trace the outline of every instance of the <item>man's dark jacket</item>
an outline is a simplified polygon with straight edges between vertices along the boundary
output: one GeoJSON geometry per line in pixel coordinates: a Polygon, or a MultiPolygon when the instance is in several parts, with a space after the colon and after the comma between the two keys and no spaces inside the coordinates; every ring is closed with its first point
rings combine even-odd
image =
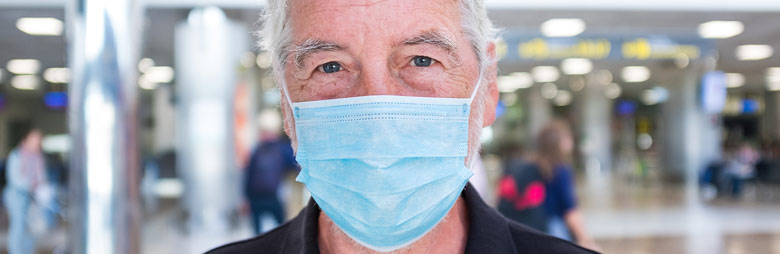
{"type": "MultiPolygon", "coordinates": [[[[580,247],[570,242],[547,235],[507,219],[484,202],[473,187],[468,183],[462,194],[467,206],[469,221],[468,236],[465,253],[542,253],[546,254],[559,253],[596,253],[596,252],[580,247]]],[[[207,252],[210,253],[319,253],[317,237],[318,231],[318,218],[321,210],[314,201],[310,200],[307,206],[292,220],[269,232],[254,238],[225,245],[207,252]]]]}

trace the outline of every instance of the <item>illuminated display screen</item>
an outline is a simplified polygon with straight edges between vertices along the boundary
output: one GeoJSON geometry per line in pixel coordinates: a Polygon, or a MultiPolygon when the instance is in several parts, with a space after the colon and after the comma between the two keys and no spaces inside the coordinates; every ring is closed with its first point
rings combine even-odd
{"type": "Polygon", "coordinates": [[[64,92],[47,92],[44,96],[44,102],[45,106],[51,109],[63,109],[67,107],[67,94],[64,92]]]}

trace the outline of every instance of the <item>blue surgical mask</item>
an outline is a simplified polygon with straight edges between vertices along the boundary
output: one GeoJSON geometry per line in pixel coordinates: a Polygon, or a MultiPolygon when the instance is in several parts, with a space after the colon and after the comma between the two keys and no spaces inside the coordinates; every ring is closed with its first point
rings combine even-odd
{"type": "Polygon", "coordinates": [[[425,235],[446,215],[457,199],[472,173],[464,164],[468,151],[469,118],[471,103],[481,82],[478,81],[471,98],[441,98],[394,96],[370,96],[292,103],[284,89],[294,114],[297,140],[297,159],[302,169],[296,180],[305,184],[313,198],[322,210],[341,230],[358,243],[378,251],[391,251],[408,245],[425,235]]]}

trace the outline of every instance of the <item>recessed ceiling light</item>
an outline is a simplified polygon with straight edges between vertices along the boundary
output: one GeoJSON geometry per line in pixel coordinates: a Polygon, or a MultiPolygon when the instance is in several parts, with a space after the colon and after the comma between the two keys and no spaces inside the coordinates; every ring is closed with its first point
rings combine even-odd
{"type": "Polygon", "coordinates": [[[773,91],[780,91],[780,67],[772,67],[767,69],[766,84],[768,90],[773,91]]]}
{"type": "Polygon", "coordinates": [[[615,99],[619,97],[621,95],[622,91],[621,87],[617,84],[615,83],[611,83],[607,85],[604,91],[605,92],[605,96],[610,99],[615,99]]]}
{"type": "Polygon", "coordinates": [[[156,83],[169,83],[174,79],[175,73],[173,68],[168,66],[155,66],[148,68],[144,75],[148,81],[156,83]]]}
{"type": "Polygon", "coordinates": [[[254,65],[256,61],[256,57],[254,53],[250,51],[248,51],[243,54],[240,60],[241,65],[245,68],[250,68],[254,65]]]}
{"type": "Polygon", "coordinates": [[[725,74],[726,78],[726,84],[728,88],[733,88],[742,87],[745,83],[745,77],[743,74],[737,73],[727,73],[725,74]]]}
{"type": "Polygon", "coordinates": [[[582,90],[585,86],[585,81],[583,77],[579,76],[571,76],[569,80],[569,87],[572,91],[577,92],[582,90]]]}
{"type": "Polygon", "coordinates": [[[157,88],[158,84],[149,80],[148,79],[146,74],[144,74],[140,76],[139,75],[138,82],[139,87],[145,90],[153,90],[157,88]]]}
{"type": "Polygon", "coordinates": [[[69,74],[69,69],[67,68],[47,68],[43,73],[44,80],[51,83],[68,83],[70,75],[69,74]]]}
{"type": "Polygon", "coordinates": [[[634,83],[647,81],[650,77],[650,71],[647,67],[643,66],[627,66],[621,69],[621,75],[622,78],[625,82],[634,83]]]}
{"type": "Polygon", "coordinates": [[[500,92],[509,93],[513,92],[519,89],[527,88],[533,85],[533,80],[530,74],[526,72],[516,72],[506,76],[502,76],[498,77],[498,88],[500,92]]]}
{"type": "Polygon", "coordinates": [[[256,63],[261,69],[265,69],[270,68],[272,63],[271,60],[271,55],[267,52],[262,52],[257,55],[256,63]]]}
{"type": "Polygon", "coordinates": [[[561,65],[562,72],[568,75],[582,75],[590,73],[593,69],[593,63],[589,59],[581,58],[571,58],[562,60],[561,65]]]}
{"type": "Polygon", "coordinates": [[[773,55],[773,49],[770,45],[754,44],[749,45],[741,45],[736,48],[736,57],[740,60],[747,61],[756,60],[760,60],[768,58],[773,55]]]}
{"type": "Polygon", "coordinates": [[[37,89],[39,85],[39,78],[33,75],[18,75],[20,76],[16,76],[11,79],[11,85],[15,88],[21,90],[33,90],[37,89]]]}
{"type": "Polygon", "coordinates": [[[546,99],[552,99],[556,97],[558,92],[558,89],[556,85],[552,83],[546,83],[541,86],[541,96],[546,99]]]}
{"type": "Polygon", "coordinates": [[[581,19],[551,19],[544,22],[541,26],[541,30],[542,34],[548,37],[570,37],[575,36],[581,33],[585,30],[586,26],[585,22],[581,19]]]}
{"type": "Polygon", "coordinates": [[[558,89],[557,94],[553,100],[553,103],[557,106],[565,106],[570,104],[572,100],[573,96],[572,96],[571,92],[570,92],[566,90],[559,90],[558,89]]]}
{"type": "Polygon", "coordinates": [[[720,39],[729,38],[741,34],[744,30],[744,26],[741,22],[737,21],[711,21],[700,24],[698,28],[699,35],[703,38],[716,39],[720,39]]]}
{"type": "Polygon", "coordinates": [[[534,81],[541,83],[554,82],[558,80],[560,76],[560,72],[558,70],[555,66],[537,66],[531,69],[531,73],[533,77],[534,81]]]}
{"type": "Polygon", "coordinates": [[[40,61],[33,59],[13,59],[8,62],[6,67],[8,71],[15,74],[20,75],[37,74],[40,69],[40,61]]]}
{"type": "Polygon", "coordinates": [[[606,85],[612,83],[613,79],[613,75],[612,74],[609,70],[604,69],[597,72],[596,73],[596,78],[601,84],[606,85]]]}
{"type": "Polygon", "coordinates": [[[41,36],[58,36],[62,34],[63,28],[63,22],[58,19],[54,18],[19,18],[16,23],[16,27],[21,31],[30,35],[41,36]]]}
{"type": "Polygon", "coordinates": [[[668,97],[668,90],[662,87],[654,87],[654,88],[643,91],[640,98],[642,102],[646,105],[652,105],[660,103],[665,101],[668,97]]]}
{"type": "Polygon", "coordinates": [[[139,72],[144,73],[150,68],[156,65],[153,59],[148,58],[144,58],[140,60],[139,59],[138,68],[139,72]]]}

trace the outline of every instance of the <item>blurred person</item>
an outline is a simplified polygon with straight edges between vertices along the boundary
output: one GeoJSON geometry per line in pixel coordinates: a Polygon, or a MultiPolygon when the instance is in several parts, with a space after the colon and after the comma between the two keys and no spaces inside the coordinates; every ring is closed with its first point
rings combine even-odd
{"type": "Polygon", "coordinates": [[[510,144],[502,148],[502,152],[504,157],[504,176],[500,179],[498,188],[499,198],[498,210],[505,216],[510,219],[533,228],[542,232],[547,232],[548,221],[547,214],[543,205],[545,198],[545,180],[541,175],[539,170],[534,164],[522,159],[520,145],[516,144],[510,144]]]}
{"type": "Polygon", "coordinates": [[[20,254],[33,253],[35,249],[35,239],[30,227],[29,215],[28,211],[39,187],[44,186],[46,179],[45,161],[41,150],[42,132],[37,129],[33,129],[26,134],[18,146],[12,150],[9,154],[6,173],[7,181],[7,185],[4,190],[4,201],[9,215],[8,248],[9,253],[14,254],[20,254]]]}
{"type": "Polygon", "coordinates": [[[283,179],[285,171],[297,171],[297,166],[290,143],[280,136],[281,126],[280,116],[274,110],[266,110],[261,113],[258,121],[260,132],[260,142],[252,153],[246,169],[245,186],[245,194],[250,206],[252,223],[256,234],[262,233],[261,216],[267,213],[271,214],[277,225],[285,221],[284,214],[284,207],[278,196],[279,186],[283,179]]]}
{"type": "Polygon", "coordinates": [[[742,193],[743,182],[748,179],[755,177],[755,165],[759,158],[759,154],[750,144],[745,142],[740,145],[734,150],[727,153],[727,161],[725,165],[725,175],[728,180],[728,183],[731,188],[730,193],[735,197],[739,197],[742,193]]]}
{"type": "Polygon", "coordinates": [[[577,200],[575,192],[574,180],[572,167],[570,162],[574,145],[573,138],[567,123],[562,120],[554,120],[543,128],[537,136],[537,152],[536,165],[545,181],[545,189],[544,206],[548,219],[547,232],[552,235],[563,239],[576,241],[579,245],[594,249],[599,248],[587,233],[583,221],[582,215],[577,208],[577,200]]]}
{"type": "Polygon", "coordinates": [[[496,83],[495,30],[488,18],[483,2],[478,0],[444,1],[397,0],[393,1],[301,0],[269,0],[263,17],[262,44],[272,57],[274,75],[282,93],[281,104],[285,126],[302,169],[297,179],[305,184],[313,198],[298,216],[276,229],[259,237],[217,248],[211,253],[371,253],[392,251],[398,253],[591,253],[591,251],[509,221],[485,203],[468,181],[474,159],[478,155],[480,131],[494,121],[498,94],[496,83]]]}

